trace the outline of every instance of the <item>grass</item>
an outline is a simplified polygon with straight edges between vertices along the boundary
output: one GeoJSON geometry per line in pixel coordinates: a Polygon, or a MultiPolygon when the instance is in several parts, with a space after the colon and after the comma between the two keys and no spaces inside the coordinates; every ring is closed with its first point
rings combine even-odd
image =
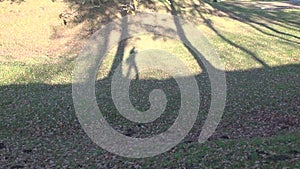
{"type": "MultiPolygon", "coordinates": [[[[222,120],[213,136],[203,144],[197,144],[197,139],[209,108],[210,94],[210,85],[204,69],[198,66],[197,62],[184,45],[171,39],[156,38],[150,35],[143,35],[128,40],[124,52],[123,60],[128,59],[130,49],[134,46],[140,51],[153,48],[166,50],[179,57],[191,70],[191,74],[185,74],[186,77],[195,76],[199,85],[201,104],[198,118],[192,130],[181,143],[167,152],[155,157],[140,159],[132,159],[120,157],[103,150],[91,141],[82,129],[75,115],[72,100],[72,72],[74,65],[74,54],[86,40],[85,31],[92,29],[98,19],[74,22],[71,26],[64,26],[62,21],[58,16],[73,2],[29,1],[11,4],[7,1],[1,2],[0,13],[0,58],[0,142],[5,145],[0,150],[0,168],[22,167],[27,168],[252,168],[300,168],[300,139],[299,126],[300,122],[299,109],[300,96],[299,94],[300,34],[298,18],[300,9],[265,10],[251,6],[229,2],[214,3],[208,2],[204,3],[194,1],[198,6],[189,1],[176,2],[177,5],[184,5],[186,9],[177,11],[179,15],[196,24],[215,47],[226,67],[227,93],[226,106],[222,120]],[[38,13],[45,18],[39,20],[38,13]],[[78,32],[84,33],[78,36],[78,32]]],[[[160,88],[164,90],[169,101],[163,115],[156,122],[141,125],[128,121],[118,113],[112,101],[110,91],[110,72],[115,63],[117,49],[116,45],[105,58],[98,75],[96,95],[101,110],[109,123],[121,133],[135,137],[149,137],[165,131],[176,119],[180,105],[180,91],[174,79],[164,72],[151,70],[141,74],[140,79],[131,82],[130,97],[133,105],[140,110],[147,110],[150,104],[147,98],[152,89],[160,88]]],[[[82,12],[82,16],[106,15],[87,10],[82,12]]],[[[162,13],[167,13],[159,2],[155,7],[162,13]]],[[[124,62],[123,73],[127,72],[128,66],[124,62]]],[[[107,10],[104,6],[101,12],[107,10]]],[[[150,8],[146,5],[142,9],[150,8]]]]}

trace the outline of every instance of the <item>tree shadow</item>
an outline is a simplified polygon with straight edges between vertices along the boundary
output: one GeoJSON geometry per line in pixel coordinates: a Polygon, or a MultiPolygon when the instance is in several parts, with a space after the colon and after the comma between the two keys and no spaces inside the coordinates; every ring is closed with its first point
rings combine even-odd
{"type": "MultiPolygon", "coordinates": [[[[135,160],[124,159],[102,150],[87,137],[77,120],[72,99],[72,84],[57,84],[33,83],[0,85],[0,97],[5,99],[0,100],[0,141],[5,143],[10,149],[3,153],[3,165],[6,169],[14,166],[14,160],[26,155],[27,161],[20,161],[21,165],[30,168],[31,163],[42,168],[58,167],[65,163],[65,158],[76,159],[69,165],[73,168],[91,167],[96,166],[102,161],[101,166],[111,168],[116,166],[119,168],[136,167],[137,162],[144,166],[150,158],[142,162],[135,160]],[[29,148],[40,158],[32,159],[36,156],[27,157],[26,153],[29,148]],[[31,162],[35,160],[37,163],[31,162]]],[[[216,30],[208,19],[207,19],[199,12],[210,28],[229,44],[242,50],[250,55],[265,67],[250,70],[226,72],[227,98],[224,115],[219,127],[210,140],[215,141],[225,139],[232,139],[274,136],[279,133],[289,133],[299,130],[299,103],[300,65],[289,65],[274,67],[269,67],[251,51],[234,43],[216,30]]],[[[122,62],[127,41],[122,39],[127,30],[125,19],[117,51],[108,77],[96,82],[96,94],[99,107],[106,119],[113,128],[123,134],[133,137],[150,137],[165,131],[174,123],[181,105],[180,91],[177,82],[172,78],[162,80],[156,79],[139,79],[131,81],[130,92],[130,98],[133,105],[140,111],[146,111],[151,106],[148,97],[152,90],[159,88],[165,92],[168,101],[167,106],[162,116],[151,124],[138,124],[131,122],[120,115],[112,100],[110,82],[117,67],[122,62]]],[[[198,118],[192,130],[181,145],[186,145],[197,140],[210,106],[210,85],[205,72],[196,76],[201,98],[201,103],[198,118]]],[[[201,53],[194,50],[192,44],[186,44],[186,47],[201,67],[205,68],[203,61],[198,59],[201,53]]],[[[175,18],[176,27],[181,39],[188,42],[179,21],[175,18]]],[[[179,16],[183,13],[177,10],[175,1],[171,1],[170,10],[174,16],[179,16]]],[[[178,161],[175,153],[170,151],[157,157],[166,156],[169,161],[178,161]]],[[[182,148],[172,150],[188,155],[190,152],[182,148]]],[[[118,16],[114,13],[110,16],[109,11],[107,13],[108,20],[118,16]]],[[[88,10],[95,10],[82,8],[82,13],[87,12],[95,13],[88,10]]],[[[78,22],[88,18],[89,14],[85,14],[78,22]]],[[[115,8],[115,1],[111,1],[111,6],[115,8]]],[[[105,52],[107,44],[103,46],[105,52]]]]}
{"type": "Polygon", "coordinates": [[[85,28],[84,28],[87,33],[81,35],[81,39],[86,39],[94,33],[104,25],[108,24],[111,21],[121,16],[120,5],[117,1],[110,1],[104,2],[98,6],[96,6],[92,3],[90,1],[72,0],[64,0],[67,4],[68,2],[69,10],[65,11],[60,14],[60,17],[64,20],[65,24],[70,24],[77,25],[83,23],[85,23],[85,28]],[[87,3],[82,3],[85,2],[87,3]]]}
{"type": "MultiPolygon", "coordinates": [[[[252,7],[247,8],[242,6],[237,3],[216,3],[209,1],[199,1],[198,5],[184,1],[179,2],[171,1],[160,1],[164,3],[156,3],[150,0],[140,1],[144,9],[150,9],[157,12],[160,8],[164,8],[167,12],[175,14],[187,20],[192,22],[196,19],[193,15],[199,16],[209,27],[225,41],[236,48],[238,48],[249,55],[263,66],[269,66],[256,56],[255,52],[251,51],[244,46],[239,45],[223,35],[215,28],[211,20],[204,18],[203,13],[208,13],[215,15],[221,16],[225,14],[231,18],[238,20],[250,26],[263,34],[277,38],[296,45],[300,44],[300,37],[291,33],[283,31],[269,25],[271,24],[275,25],[295,31],[299,31],[299,23],[294,19],[298,17],[297,13],[287,15],[282,11],[266,11],[252,7]],[[204,9],[203,6],[208,3],[214,9],[204,9]],[[173,10],[169,3],[169,2],[173,3],[173,10]]],[[[96,6],[91,3],[82,3],[82,0],[64,0],[68,3],[71,12],[67,12],[65,17],[68,19],[61,17],[68,23],[70,22],[76,25],[78,24],[85,23],[82,33],[76,37],[82,40],[86,39],[109,22],[115,19],[122,17],[121,10],[124,4],[129,2],[125,0],[117,1],[111,1],[103,2],[100,6],[96,6]]]]}
{"type": "MultiPolygon", "coordinates": [[[[124,55],[124,50],[127,44],[127,40],[122,38],[122,37],[128,33],[127,28],[127,21],[123,19],[122,26],[122,34],[120,38],[121,40],[118,45],[118,48],[116,53],[114,59],[108,78],[102,81],[98,84],[105,83],[108,87],[111,80],[111,78],[115,71],[118,66],[122,63],[124,55]]],[[[202,13],[197,7],[194,3],[193,10],[197,12],[208,26],[212,30],[220,37],[225,41],[231,45],[235,47],[240,49],[249,55],[256,61],[261,64],[265,68],[271,68],[265,63],[260,59],[251,51],[246,48],[239,45],[233,42],[227,38],[219,32],[217,30],[213,25],[210,20],[205,18],[202,13]]],[[[205,67],[202,61],[206,59],[200,60],[198,56],[202,56],[199,51],[195,51],[193,46],[189,42],[185,36],[184,30],[181,26],[180,21],[175,17],[174,18],[174,22],[177,28],[177,32],[180,36],[181,40],[182,40],[188,43],[184,45],[188,50],[197,61],[200,67],[205,69],[205,67]]],[[[174,1],[170,0],[170,8],[166,7],[174,16],[178,16],[182,16],[182,11],[178,10],[186,4],[175,3],[174,1]]],[[[201,95],[208,100],[210,99],[209,92],[209,80],[207,76],[205,71],[201,76],[198,77],[204,85],[202,88],[208,89],[201,95]]],[[[136,79],[139,81],[134,81],[131,86],[155,86],[156,83],[160,84],[161,82],[153,79],[148,81],[136,79]]],[[[143,91],[149,91],[132,100],[134,102],[135,99],[135,105],[140,105],[139,100],[138,98],[143,98],[149,94],[151,90],[140,90],[143,91]]],[[[102,88],[101,92],[110,95],[110,94],[106,92],[110,92],[112,88],[102,88]]],[[[201,105],[204,111],[208,109],[209,102],[205,102],[201,105]]],[[[120,121],[125,121],[127,120],[117,115],[112,115],[118,119],[123,119],[120,121]]],[[[147,101],[142,103],[148,107],[150,103],[147,101]]],[[[133,66],[133,69],[138,73],[136,66],[133,66]]],[[[109,105],[105,107],[113,107],[109,105]]],[[[103,112],[111,112],[107,110],[103,112]]],[[[141,128],[139,126],[134,128],[141,128]]],[[[169,84],[172,82],[166,82],[169,84]]],[[[168,85],[173,87],[174,85],[168,85]]],[[[152,128],[149,125],[148,128],[152,128]]],[[[137,93],[142,93],[141,91],[137,93]]],[[[214,67],[210,65],[210,67],[214,67]]],[[[131,69],[131,67],[128,68],[131,69]]],[[[138,106],[136,107],[142,107],[138,106]]],[[[164,4],[167,5],[169,4],[164,4]]],[[[209,66],[209,61],[208,64],[209,66]]]]}
{"type": "MultiPolygon", "coordinates": [[[[96,31],[113,20],[115,19],[119,19],[127,15],[126,10],[123,8],[130,3],[130,0],[119,0],[105,1],[101,1],[101,4],[96,6],[88,0],[64,0],[64,2],[68,3],[70,11],[62,12],[61,16],[69,21],[66,21],[76,25],[86,22],[88,23],[85,25],[89,27],[85,29],[88,29],[89,33],[81,38],[83,38],[83,39],[88,37],[96,31]],[[86,3],[82,3],[82,1],[86,1],[86,3]]],[[[152,9],[156,10],[156,3],[153,3],[155,2],[148,0],[144,0],[142,4],[144,8],[152,9]]]]}
{"type": "MultiPolygon", "coordinates": [[[[68,166],[75,167],[96,165],[99,159],[106,158],[102,165],[126,167],[138,164],[143,165],[153,157],[143,161],[124,159],[102,150],[87,137],[76,118],[72,100],[72,84],[49,84],[32,82],[25,84],[12,84],[0,86],[0,97],[5,99],[0,100],[0,141],[10,148],[1,155],[3,157],[2,166],[8,168],[13,166],[15,158],[22,158],[27,159],[27,163],[20,161],[18,164],[28,167],[28,165],[42,166],[46,167],[51,165],[58,166],[65,163],[62,157],[79,159],[68,166]],[[26,157],[25,149],[35,152],[35,156],[26,157]],[[61,158],[51,158],[53,155],[61,158]],[[33,164],[33,158],[38,162],[33,164]],[[52,162],[43,159],[50,158],[52,162]],[[119,163],[115,160],[124,161],[119,163]],[[132,163],[123,162],[128,160],[132,163]]],[[[266,69],[262,68],[240,71],[226,71],[227,85],[227,96],[226,105],[221,123],[215,133],[210,139],[212,142],[225,139],[237,139],[259,137],[268,137],[283,133],[293,133],[299,129],[299,97],[299,82],[300,65],[285,65],[266,69]]],[[[154,89],[162,89],[166,94],[168,101],[166,108],[162,116],[152,123],[141,124],[133,123],[120,115],[113,102],[110,90],[110,79],[107,78],[96,82],[96,94],[98,106],[106,119],[114,129],[128,136],[140,138],[150,137],[165,131],[173,124],[177,117],[181,101],[180,90],[176,81],[172,78],[162,80],[156,79],[146,79],[132,80],[130,88],[130,98],[133,105],[140,111],[146,111],[150,106],[148,95],[154,89]]],[[[196,76],[202,103],[198,113],[198,118],[192,130],[178,148],[171,151],[183,151],[182,146],[187,145],[197,140],[210,105],[210,86],[203,73],[196,76]]],[[[170,151],[159,156],[175,160],[177,155],[170,151]]],[[[189,150],[182,153],[188,155],[189,150]]]]}
{"type": "Polygon", "coordinates": [[[200,11],[199,12],[198,10],[199,14],[209,28],[212,30],[220,37],[226,42],[231,45],[234,46],[234,47],[239,49],[252,57],[252,59],[259,63],[260,64],[264,67],[269,67],[265,62],[258,57],[257,57],[255,53],[242,46],[235,43],[229,39],[227,38],[218,31],[213,25],[211,20],[205,18],[200,11]]]}
{"type": "MultiPolygon", "coordinates": [[[[258,57],[255,53],[244,47],[235,43],[220,33],[213,25],[211,20],[207,19],[202,15],[203,11],[201,11],[199,6],[195,4],[189,4],[182,2],[176,2],[172,0],[167,1],[170,2],[169,8],[166,7],[170,12],[173,16],[179,16],[185,19],[190,19],[185,15],[185,11],[180,10],[183,8],[189,8],[191,12],[192,11],[197,13],[195,14],[201,17],[201,18],[208,27],[227,43],[241,50],[247,54],[252,57],[252,59],[259,63],[260,64],[264,67],[269,67],[263,60],[258,57]]],[[[174,21],[177,29],[177,31],[180,36],[181,40],[188,42],[182,27],[179,21],[176,17],[174,17],[174,21]]],[[[201,54],[196,52],[189,47],[193,48],[191,44],[189,43],[190,44],[185,44],[186,47],[198,62],[198,64],[202,67],[200,68],[204,68],[202,61],[198,59],[201,54]]],[[[203,1],[199,1],[200,4],[204,5],[203,1]]],[[[201,58],[205,60],[203,57],[201,58]]],[[[167,5],[169,4],[164,4],[167,5]]]]}
{"type": "MultiPolygon", "coordinates": [[[[271,27],[269,23],[292,30],[299,31],[299,23],[292,18],[290,18],[291,15],[286,16],[284,11],[265,11],[262,9],[257,9],[252,6],[248,7],[248,8],[237,4],[231,3],[219,4],[221,3],[214,3],[210,1],[203,1],[210,5],[214,8],[227,14],[231,18],[242,22],[248,25],[266,35],[281,39],[291,43],[300,44],[300,37],[293,34],[281,31],[273,27],[271,27]],[[262,28],[263,28],[269,31],[262,30],[262,28]]],[[[293,15],[296,17],[297,14],[293,15]]]]}

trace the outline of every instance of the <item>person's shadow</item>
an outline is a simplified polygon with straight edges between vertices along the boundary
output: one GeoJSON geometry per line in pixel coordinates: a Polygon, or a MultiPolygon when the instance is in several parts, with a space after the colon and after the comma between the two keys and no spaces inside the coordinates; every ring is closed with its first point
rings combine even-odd
{"type": "Polygon", "coordinates": [[[137,80],[139,79],[138,70],[135,59],[137,52],[135,49],[135,47],[133,47],[130,51],[129,56],[126,60],[126,63],[129,65],[128,70],[126,76],[126,78],[129,78],[131,71],[133,70],[135,74],[135,79],[137,80]]]}

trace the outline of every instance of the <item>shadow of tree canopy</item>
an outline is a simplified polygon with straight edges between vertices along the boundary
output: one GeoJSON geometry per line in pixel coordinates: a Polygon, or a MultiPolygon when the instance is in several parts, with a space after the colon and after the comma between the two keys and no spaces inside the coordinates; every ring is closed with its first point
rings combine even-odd
{"type": "MultiPolygon", "coordinates": [[[[100,29],[102,26],[107,24],[111,21],[115,19],[120,18],[123,16],[127,15],[127,14],[124,8],[130,3],[130,0],[115,0],[107,1],[93,0],[64,0],[67,4],[68,2],[70,11],[66,11],[60,14],[62,18],[66,19],[66,22],[70,22],[74,24],[79,24],[83,22],[87,21],[90,28],[90,34],[87,35],[89,35],[93,34],[96,30],[100,29]]],[[[145,0],[140,3],[147,8],[151,9],[155,9],[156,4],[150,0],[145,0]]]]}
{"type": "MultiPolygon", "coordinates": [[[[0,157],[9,157],[0,164],[5,167],[11,167],[15,158],[25,157],[24,150],[32,150],[35,155],[27,158],[27,163],[19,163],[25,166],[31,165],[37,167],[59,166],[64,163],[64,158],[79,159],[68,166],[77,167],[84,167],[93,166],[99,163],[107,166],[130,167],[138,164],[142,166],[147,164],[147,160],[171,159],[175,160],[177,155],[171,152],[181,152],[188,155],[190,151],[184,151],[183,147],[188,145],[192,142],[196,142],[210,105],[210,85],[205,74],[196,75],[201,99],[201,103],[197,120],[192,130],[179,147],[161,155],[141,161],[121,158],[102,150],[93,143],[84,132],[76,118],[72,100],[72,84],[55,84],[51,85],[43,83],[13,84],[0,86],[0,97],[5,99],[0,100],[0,134],[0,138],[11,150],[3,152],[0,157]],[[104,158],[108,160],[101,162],[97,161],[104,158]],[[46,162],[43,158],[49,158],[46,162]]],[[[226,139],[237,139],[259,137],[267,137],[283,133],[292,133],[298,131],[300,122],[299,109],[300,94],[299,81],[300,65],[286,65],[267,69],[263,68],[241,71],[234,71],[226,72],[227,82],[227,98],[226,105],[222,120],[217,130],[209,140],[214,141],[226,139]]],[[[150,92],[154,89],[162,89],[166,94],[168,101],[167,106],[162,116],[152,123],[140,124],[133,123],[120,115],[115,106],[111,97],[110,78],[96,81],[96,96],[99,107],[106,119],[114,129],[128,136],[135,137],[150,137],[165,131],[175,121],[180,105],[180,92],[176,82],[172,78],[163,80],[151,79],[144,79],[132,80],[130,88],[130,98],[133,105],[139,110],[144,111],[148,109],[150,105],[148,98],[150,92]]]]}

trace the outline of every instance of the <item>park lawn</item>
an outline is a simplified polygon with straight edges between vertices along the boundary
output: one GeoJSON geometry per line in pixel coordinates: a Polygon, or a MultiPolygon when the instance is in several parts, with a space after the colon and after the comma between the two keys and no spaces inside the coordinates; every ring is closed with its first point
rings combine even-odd
{"type": "MultiPolygon", "coordinates": [[[[6,147],[0,149],[0,168],[22,167],[31,168],[135,168],[219,168],[228,167],[232,168],[269,167],[284,168],[282,167],[299,168],[300,150],[300,117],[299,113],[300,93],[300,25],[300,9],[265,10],[260,8],[238,5],[229,1],[220,3],[188,1],[182,2],[185,8],[178,8],[178,14],[196,25],[206,36],[218,53],[225,66],[227,85],[227,103],[222,120],[213,136],[202,145],[197,142],[209,104],[209,85],[203,71],[182,43],[170,39],[156,39],[150,35],[144,35],[129,40],[124,53],[123,61],[128,57],[129,50],[135,45],[141,50],[156,48],[165,50],[181,58],[191,70],[191,74],[185,76],[195,76],[198,82],[202,101],[198,119],[186,139],[169,151],[155,157],[140,159],[131,159],[120,157],[103,150],[90,140],[81,127],[76,117],[72,101],[72,72],[75,62],[73,58],[90,35],[86,35],[86,31],[101,27],[93,21],[75,22],[65,27],[58,14],[68,9],[69,3],[29,0],[19,4],[0,1],[0,51],[0,142],[6,147]]],[[[142,74],[139,81],[132,83],[133,94],[131,96],[133,104],[142,111],[149,106],[148,100],[139,101],[140,96],[147,96],[153,88],[160,87],[171,94],[167,96],[172,99],[164,117],[152,124],[146,124],[141,127],[126,120],[119,115],[110,97],[109,84],[111,78],[109,73],[113,64],[117,46],[108,53],[101,66],[98,76],[96,95],[105,116],[114,128],[122,133],[127,134],[129,128],[135,128],[134,136],[150,136],[165,131],[174,121],[180,99],[173,79],[163,72],[151,70],[142,74]]],[[[157,3],[158,12],[166,13],[161,4],[157,3]]],[[[94,16],[91,10],[88,16],[94,16]]],[[[124,66],[124,73],[128,67],[124,66]]]]}

